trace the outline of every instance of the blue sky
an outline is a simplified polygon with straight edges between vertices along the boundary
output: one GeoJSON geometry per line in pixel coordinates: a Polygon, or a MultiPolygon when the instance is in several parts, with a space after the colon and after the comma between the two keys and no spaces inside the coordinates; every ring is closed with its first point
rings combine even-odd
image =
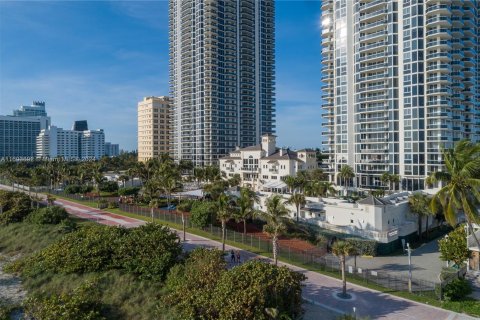
{"type": "MultiPolygon", "coordinates": [[[[34,100],[45,101],[54,125],[69,129],[74,120],[87,119],[91,129],[102,128],[106,130],[106,140],[120,144],[121,149],[136,150],[136,105],[144,96],[159,95],[168,95],[168,1],[6,1],[0,0],[0,114],[11,114],[12,110],[23,104],[29,105],[34,100]]],[[[280,146],[301,147],[321,147],[321,93],[320,89],[321,43],[319,24],[320,1],[278,1],[276,3],[276,65],[277,133],[280,146]]]]}

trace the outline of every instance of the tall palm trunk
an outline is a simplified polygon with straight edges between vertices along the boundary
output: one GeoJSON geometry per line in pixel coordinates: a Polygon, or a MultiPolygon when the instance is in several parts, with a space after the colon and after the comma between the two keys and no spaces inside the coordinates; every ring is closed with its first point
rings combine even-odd
{"type": "Polygon", "coordinates": [[[150,211],[151,215],[151,221],[153,224],[154,220],[154,208],[152,207],[150,211]]]}
{"type": "Polygon", "coordinates": [[[298,205],[296,206],[297,212],[297,218],[296,216],[297,220],[296,218],[297,222],[299,222],[299,215],[300,211],[299,208],[300,210],[300,205],[298,205]]]}
{"type": "Polygon", "coordinates": [[[222,230],[222,251],[225,251],[225,234],[226,226],[226,222],[223,218],[221,222],[222,230]]]}
{"type": "Polygon", "coordinates": [[[346,296],[346,284],[345,267],[345,257],[343,254],[341,257],[341,265],[342,283],[342,295],[345,296],[346,296]]]}
{"type": "Polygon", "coordinates": [[[275,235],[272,238],[272,245],[273,257],[275,265],[279,264],[278,263],[278,237],[279,236],[275,235]]]}
{"type": "Polygon", "coordinates": [[[186,223],[184,215],[184,213],[185,212],[181,211],[182,224],[183,232],[183,240],[185,243],[186,239],[186,223]]]}
{"type": "Polygon", "coordinates": [[[247,232],[246,223],[246,219],[244,219],[243,222],[244,232],[243,230],[244,234],[245,236],[247,232]]]}

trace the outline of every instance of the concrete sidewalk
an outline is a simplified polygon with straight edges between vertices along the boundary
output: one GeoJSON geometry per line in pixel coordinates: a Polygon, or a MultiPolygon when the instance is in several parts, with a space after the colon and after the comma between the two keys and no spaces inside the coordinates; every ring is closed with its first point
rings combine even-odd
{"type": "MultiPolygon", "coordinates": [[[[352,284],[347,284],[348,290],[353,298],[347,301],[337,298],[336,294],[341,288],[341,281],[337,279],[291,265],[279,262],[279,265],[284,265],[295,271],[305,274],[307,278],[303,292],[303,298],[331,314],[352,313],[355,306],[357,316],[373,319],[384,319],[401,320],[406,319],[429,320],[469,320],[474,318],[469,316],[422,304],[352,284]]],[[[110,213],[65,200],[59,199],[54,202],[65,207],[69,213],[82,218],[89,218],[102,224],[111,225],[117,225],[125,227],[134,227],[147,222],[110,213]]],[[[187,239],[184,245],[185,250],[191,250],[198,246],[214,248],[221,248],[221,243],[199,236],[187,233],[187,239]]],[[[242,261],[253,259],[264,259],[269,261],[271,259],[227,245],[226,250],[240,250],[242,261]]],[[[318,319],[323,319],[323,313],[318,315],[318,319]]],[[[178,234],[180,231],[175,230],[178,234]]],[[[309,318],[312,318],[310,313],[309,318]]]]}
{"type": "MultiPolygon", "coordinates": [[[[473,319],[472,317],[429,306],[386,294],[356,285],[348,284],[348,292],[353,295],[353,300],[347,301],[337,298],[335,294],[341,289],[341,281],[324,275],[280,262],[279,265],[285,265],[298,272],[304,273],[307,277],[303,291],[303,298],[315,305],[334,313],[352,313],[355,306],[357,316],[367,316],[373,319],[410,319],[427,320],[434,319],[439,320],[443,319],[447,320],[473,319]]],[[[221,248],[221,243],[199,236],[187,233],[187,240],[184,244],[185,251],[191,250],[197,247],[221,248]]],[[[97,221],[101,223],[110,225],[112,221],[121,221],[119,225],[130,227],[141,225],[145,221],[125,217],[105,212],[100,215],[110,218],[97,221]]],[[[271,260],[265,257],[259,256],[247,251],[241,250],[242,262],[251,259],[262,259],[271,260]]],[[[71,206],[83,209],[84,206],[64,200],[56,200],[61,204],[67,204],[74,215],[76,210],[72,210],[71,206]]],[[[87,215],[91,214],[95,215],[99,214],[99,210],[95,210],[91,213],[87,212],[81,212],[87,215]]],[[[240,250],[237,248],[226,245],[226,250],[240,250]]],[[[181,231],[175,230],[180,236],[181,231]]]]}

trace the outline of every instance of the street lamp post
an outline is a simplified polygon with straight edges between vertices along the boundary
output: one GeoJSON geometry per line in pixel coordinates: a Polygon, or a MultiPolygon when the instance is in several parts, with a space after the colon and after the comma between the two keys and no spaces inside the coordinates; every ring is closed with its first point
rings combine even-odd
{"type": "Polygon", "coordinates": [[[409,243],[407,243],[407,248],[406,250],[408,254],[409,273],[408,276],[408,289],[411,294],[412,292],[412,277],[411,260],[411,253],[412,249],[410,247],[409,243]]]}

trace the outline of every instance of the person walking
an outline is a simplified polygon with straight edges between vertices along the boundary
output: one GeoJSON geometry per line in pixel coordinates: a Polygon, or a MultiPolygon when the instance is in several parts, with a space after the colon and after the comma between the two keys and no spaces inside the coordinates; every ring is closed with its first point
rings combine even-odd
{"type": "Polygon", "coordinates": [[[235,263],[235,257],[236,259],[235,254],[235,253],[233,249],[232,249],[230,253],[231,257],[231,263],[235,263]]]}
{"type": "Polygon", "coordinates": [[[241,262],[241,257],[239,249],[236,253],[236,263],[240,264],[241,262]]]}

